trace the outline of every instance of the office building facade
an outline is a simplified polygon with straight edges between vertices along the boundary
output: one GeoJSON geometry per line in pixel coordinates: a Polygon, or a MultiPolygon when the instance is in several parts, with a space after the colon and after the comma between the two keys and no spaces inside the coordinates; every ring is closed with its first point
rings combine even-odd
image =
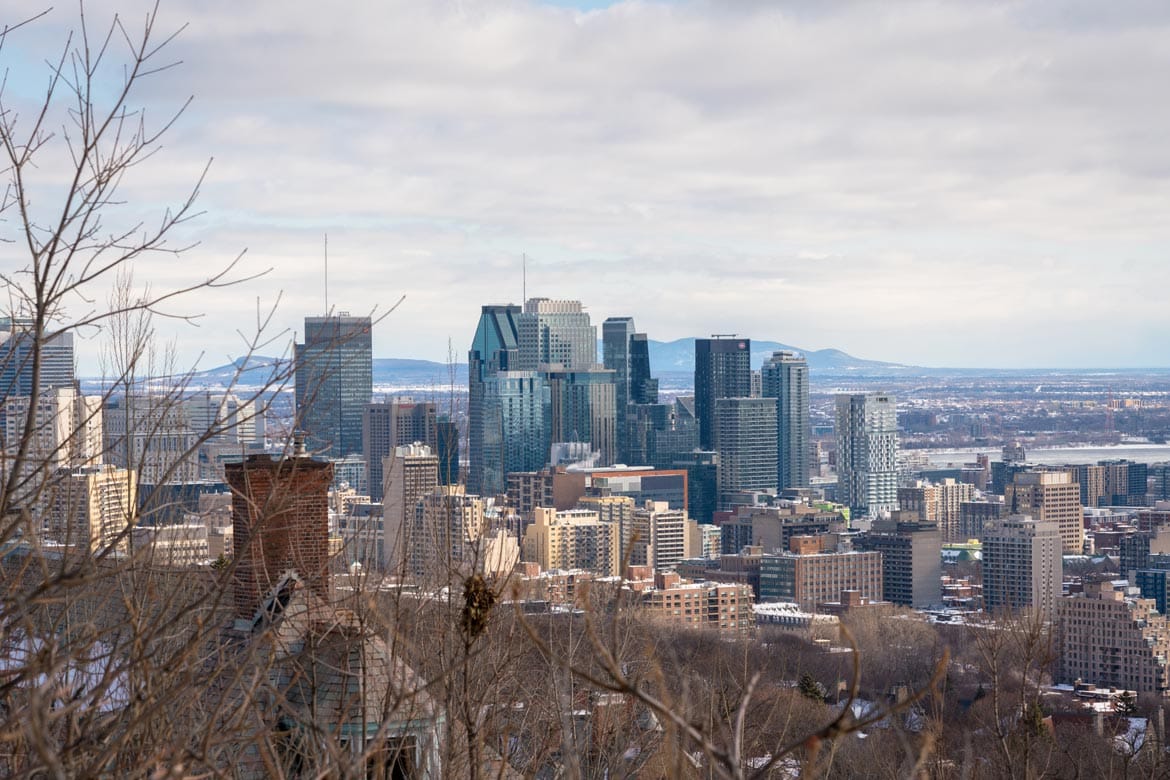
{"type": "MultiPolygon", "coordinates": [[[[32,395],[34,390],[33,356],[36,344],[34,323],[31,319],[2,317],[0,321],[0,398],[32,395]]],[[[50,333],[41,341],[40,354],[39,380],[36,384],[36,392],[60,388],[72,388],[75,383],[75,362],[73,333],[67,332],[55,334],[50,333]]]]}
{"type": "Polygon", "coordinates": [[[809,486],[810,420],[809,371],[807,361],[796,353],[778,350],[761,368],[761,390],[763,398],[776,398],[777,430],[777,489],[802,488],[809,486]]]}
{"type": "Polygon", "coordinates": [[[719,455],[719,501],[721,508],[726,509],[728,494],[744,491],[775,491],[777,475],[776,398],[720,398],[715,403],[715,448],[719,455]]]}
{"type": "Polygon", "coordinates": [[[603,350],[603,366],[613,372],[615,404],[615,425],[618,457],[626,462],[628,458],[626,441],[627,433],[627,409],[632,402],[630,375],[631,365],[630,340],[634,333],[633,317],[609,317],[602,324],[603,350]]]}
{"type": "Polygon", "coordinates": [[[486,561],[483,540],[486,528],[485,503],[479,496],[465,494],[461,486],[444,486],[423,496],[417,510],[407,516],[407,531],[405,535],[406,567],[408,575],[427,582],[448,582],[452,576],[469,574],[486,561]]]}
{"type": "Polygon", "coordinates": [[[621,525],[601,520],[596,512],[585,509],[576,509],[564,511],[542,507],[536,509],[533,524],[526,529],[522,547],[525,560],[537,562],[543,570],[564,569],[582,569],[605,576],[618,576],[621,572],[620,538],[621,525]]]}
{"type": "Polygon", "coordinates": [[[438,448],[437,416],[435,404],[431,402],[416,402],[408,398],[401,398],[367,404],[363,410],[363,458],[368,469],[367,482],[371,498],[375,502],[381,502],[383,477],[382,462],[398,448],[418,442],[433,450],[438,448]]]}
{"type": "Polygon", "coordinates": [[[517,370],[520,359],[518,322],[522,311],[515,305],[483,306],[469,355],[469,468],[466,487],[474,494],[497,495],[506,490],[505,475],[510,471],[537,471],[547,462],[550,442],[550,406],[548,386],[543,375],[533,370],[517,370]]]}
{"type": "Polygon", "coordinates": [[[143,485],[188,484],[200,480],[200,470],[197,448],[200,436],[192,427],[187,406],[169,395],[131,395],[108,399],[103,409],[102,422],[105,458],[110,463],[136,472],[143,485]]]}
{"type": "Polygon", "coordinates": [[[565,370],[585,370],[597,365],[597,331],[580,301],[533,298],[525,302],[524,309],[516,317],[518,348],[518,364],[514,368],[524,371],[544,370],[548,366],[557,366],[565,370]]]}
{"type": "Polygon", "coordinates": [[[304,342],[294,344],[295,372],[296,426],[306,433],[306,444],[311,452],[321,456],[338,458],[363,453],[362,431],[364,411],[372,397],[372,322],[370,317],[353,317],[344,312],[335,316],[305,317],[304,342]]]}
{"type": "Polygon", "coordinates": [[[49,538],[69,548],[95,554],[113,549],[122,550],[127,548],[131,530],[136,520],[136,481],[134,473],[108,464],[60,470],[47,488],[43,497],[47,510],[44,520],[46,533],[49,538]]]}
{"type": "Polygon", "coordinates": [[[448,416],[444,415],[438,418],[436,425],[436,434],[437,440],[436,453],[439,458],[439,474],[440,484],[447,485],[457,484],[460,479],[460,442],[461,438],[458,423],[448,416]]]}
{"type": "Polygon", "coordinates": [[[101,396],[81,396],[71,387],[45,389],[34,398],[27,396],[10,396],[0,401],[0,417],[3,421],[3,451],[0,472],[8,474],[9,464],[18,452],[27,425],[31,420],[32,428],[22,465],[24,473],[29,475],[39,470],[42,477],[59,468],[88,466],[102,463],[105,444],[101,396]]]}
{"type": "Polygon", "coordinates": [[[779,554],[761,556],[759,602],[795,602],[806,612],[817,612],[823,603],[840,601],[842,592],[847,590],[859,592],[861,598],[872,601],[880,600],[883,594],[881,553],[831,547],[833,535],[821,537],[793,537],[790,551],[779,554]]]}
{"type": "Polygon", "coordinates": [[[909,512],[914,514],[918,522],[931,524],[937,526],[945,542],[960,542],[970,538],[962,534],[961,510],[963,503],[973,501],[975,488],[972,484],[959,482],[952,478],[946,478],[937,484],[927,481],[916,481],[914,485],[899,487],[897,492],[899,509],[904,513],[909,512]]]}
{"type": "Polygon", "coordinates": [[[715,450],[715,425],[716,401],[721,398],[751,398],[751,346],[750,339],[731,336],[714,336],[708,339],[696,339],[694,348],[695,356],[694,388],[695,394],[695,413],[699,427],[699,447],[705,450],[715,450]]]}
{"type": "Polygon", "coordinates": [[[551,370],[547,372],[550,400],[551,442],[588,442],[592,451],[598,453],[598,464],[605,466],[615,463],[617,452],[617,428],[615,371],[595,368],[587,370],[569,371],[551,370]]]}
{"type": "Polygon", "coordinates": [[[687,556],[687,525],[690,521],[684,511],[671,509],[666,502],[646,501],[643,505],[636,507],[633,512],[629,559],[631,565],[651,566],[656,572],[671,571],[687,556]]]}

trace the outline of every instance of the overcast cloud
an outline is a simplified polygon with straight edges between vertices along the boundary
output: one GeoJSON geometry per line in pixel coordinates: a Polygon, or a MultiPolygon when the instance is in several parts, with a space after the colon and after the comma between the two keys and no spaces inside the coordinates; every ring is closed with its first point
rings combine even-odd
{"type": "MultiPolygon", "coordinates": [[[[156,285],[181,282],[246,248],[245,270],[273,269],[261,282],[200,297],[187,308],[209,315],[197,330],[179,330],[181,355],[210,367],[240,349],[235,331],[254,324],[256,305],[284,292],[278,319],[290,332],[324,309],[322,235],[329,233],[329,304],[358,314],[406,299],[375,331],[376,355],[445,360],[448,341],[464,360],[481,303],[521,302],[520,253],[528,253],[528,294],[582,299],[596,319],[627,314],[656,340],[726,331],[818,349],[832,346],[866,358],[939,366],[1168,366],[1170,205],[1170,4],[1081,2],[923,3],[628,2],[574,7],[516,0],[331,4],[187,0],[163,4],[163,27],[188,25],[171,50],[183,65],[152,80],[138,98],[158,116],[190,93],[196,98],[158,157],[128,180],[126,195],[140,208],[176,201],[209,157],[215,158],[199,202],[207,214],[185,232],[202,244],[181,262],[157,259],[138,273],[156,285]]],[[[66,3],[0,55],[10,73],[9,101],[34,94],[45,77],[44,58],[76,18],[66,3]]],[[[90,16],[106,18],[115,5],[136,20],[142,8],[129,2],[89,4],[90,16]]],[[[6,3],[5,19],[19,18],[27,3],[6,3]]]]}

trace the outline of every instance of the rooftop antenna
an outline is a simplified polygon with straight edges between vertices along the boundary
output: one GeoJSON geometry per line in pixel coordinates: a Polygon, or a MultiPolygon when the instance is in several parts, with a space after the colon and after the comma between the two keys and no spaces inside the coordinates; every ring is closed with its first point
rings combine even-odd
{"type": "Polygon", "coordinates": [[[521,304],[522,306],[527,302],[526,287],[526,253],[522,253],[522,299],[521,304]]]}
{"type": "Polygon", "coordinates": [[[324,287],[325,309],[325,316],[329,315],[328,281],[328,240],[327,233],[324,233],[324,287]]]}

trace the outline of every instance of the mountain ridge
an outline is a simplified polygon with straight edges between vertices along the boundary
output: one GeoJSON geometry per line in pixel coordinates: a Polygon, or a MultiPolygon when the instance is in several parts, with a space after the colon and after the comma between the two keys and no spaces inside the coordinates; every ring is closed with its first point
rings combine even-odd
{"type": "MultiPolygon", "coordinates": [[[[398,387],[442,389],[452,386],[467,387],[467,363],[450,364],[422,359],[374,357],[373,362],[373,383],[375,387],[398,387]]],[[[216,386],[258,387],[268,385],[283,378],[287,386],[291,387],[291,379],[287,378],[289,363],[288,358],[255,355],[192,373],[188,379],[191,387],[216,386]]],[[[835,349],[809,351],[774,341],[752,341],[752,368],[757,369],[774,351],[783,350],[797,352],[806,356],[812,372],[909,372],[916,368],[893,363],[861,359],[835,349]]],[[[652,374],[670,375],[676,384],[683,374],[694,373],[694,338],[682,338],[669,342],[649,341],[652,374]]]]}

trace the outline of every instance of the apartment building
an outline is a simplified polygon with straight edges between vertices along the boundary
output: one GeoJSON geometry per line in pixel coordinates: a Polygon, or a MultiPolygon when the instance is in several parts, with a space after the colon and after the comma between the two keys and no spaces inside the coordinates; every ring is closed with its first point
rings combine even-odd
{"type": "Polygon", "coordinates": [[[1084,592],[1062,598],[1057,602],[1056,615],[1059,627],[1060,679],[1064,682],[1080,681],[1102,687],[1112,687],[1144,693],[1165,694],[1170,684],[1167,673],[1167,664],[1170,657],[1170,624],[1165,616],[1158,614],[1154,600],[1137,596],[1134,589],[1119,586],[1112,581],[1086,583],[1084,592]]]}

